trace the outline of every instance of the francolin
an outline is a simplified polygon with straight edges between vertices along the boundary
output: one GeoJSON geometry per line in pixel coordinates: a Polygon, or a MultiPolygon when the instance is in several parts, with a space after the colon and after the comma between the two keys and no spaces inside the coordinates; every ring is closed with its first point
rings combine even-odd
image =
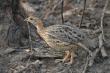
{"type": "Polygon", "coordinates": [[[41,37],[42,37],[51,48],[57,51],[64,52],[65,52],[65,55],[62,61],[64,62],[69,61],[68,63],[71,64],[74,62],[74,57],[76,57],[75,51],[78,46],[79,46],[83,48],[91,54],[92,52],[86,47],[90,47],[88,46],[93,44],[89,38],[88,38],[84,32],[77,27],[72,27],[68,25],[53,25],[46,27],[44,27],[42,20],[41,20],[38,18],[33,16],[30,16],[24,20],[31,23],[37,28],[37,31],[40,36],[41,37]]]}

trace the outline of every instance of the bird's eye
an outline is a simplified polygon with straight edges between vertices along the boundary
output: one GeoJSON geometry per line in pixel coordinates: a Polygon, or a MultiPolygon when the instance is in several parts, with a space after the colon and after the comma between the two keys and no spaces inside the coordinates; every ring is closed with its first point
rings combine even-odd
{"type": "Polygon", "coordinates": [[[33,20],[33,18],[30,18],[30,20],[33,20]]]}

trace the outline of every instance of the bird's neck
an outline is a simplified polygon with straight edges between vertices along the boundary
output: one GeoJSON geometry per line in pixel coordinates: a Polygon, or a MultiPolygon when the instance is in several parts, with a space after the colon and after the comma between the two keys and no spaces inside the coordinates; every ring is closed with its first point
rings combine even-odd
{"type": "Polygon", "coordinates": [[[36,25],[35,25],[38,31],[42,31],[44,28],[43,22],[40,20],[38,21],[37,21],[36,25]]]}

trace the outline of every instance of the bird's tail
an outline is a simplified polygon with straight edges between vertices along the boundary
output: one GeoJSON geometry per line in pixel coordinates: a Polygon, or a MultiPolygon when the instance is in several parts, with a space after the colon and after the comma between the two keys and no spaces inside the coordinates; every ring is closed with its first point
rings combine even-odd
{"type": "Polygon", "coordinates": [[[97,49],[98,43],[96,39],[87,39],[82,42],[86,47],[87,47],[92,50],[94,50],[96,47],[97,49]]]}

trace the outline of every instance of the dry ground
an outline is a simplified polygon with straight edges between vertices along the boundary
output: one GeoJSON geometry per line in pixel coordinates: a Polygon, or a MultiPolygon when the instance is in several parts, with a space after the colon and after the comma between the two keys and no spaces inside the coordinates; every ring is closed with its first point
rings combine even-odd
{"type": "MultiPolygon", "coordinates": [[[[75,64],[71,65],[68,65],[61,62],[58,62],[58,60],[62,58],[62,54],[54,52],[54,53],[47,49],[49,48],[43,40],[35,33],[33,29],[36,29],[32,26],[31,27],[32,42],[33,44],[34,50],[33,53],[35,54],[30,57],[30,53],[26,52],[25,49],[19,48],[1,48],[0,51],[0,73],[80,73],[83,71],[86,61],[87,53],[83,49],[79,48],[80,49],[76,52],[78,56],[75,60],[75,64]]],[[[90,66],[87,70],[87,73],[110,73],[110,50],[108,46],[110,45],[109,43],[110,41],[110,14],[105,14],[104,21],[104,32],[106,40],[105,48],[107,52],[108,56],[108,58],[102,58],[102,56],[100,56],[100,54],[96,57],[95,62],[91,68],[90,66]]],[[[46,10],[50,8],[51,10],[57,0],[53,1],[55,2],[49,6],[46,0],[29,0],[30,3],[33,8],[35,8],[36,12],[36,16],[37,16],[43,20],[46,26],[47,26],[55,24],[63,24],[61,23],[60,10],[61,10],[60,8],[61,4],[56,7],[56,10],[51,14],[45,20],[43,19],[47,11],[46,10]]],[[[105,2],[105,0],[95,0],[98,1],[94,4],[93,5],[93,9],[95,10],[87,9],[85,12],[87,13],[84,15],[83,24],[81,25],[81,29],[86,29],[95,30],[99,28],[100,26],[100,21],[101,15],[105,2]]],[[[82,0],[80,4],[76,4],[75,1],[69,0],[73,7],[78,7],[79,10],[76,10],[76,13],[74,13],[71,15],[64,18],[65,22],[71,25],[75,25],[78,26],[77,24],[80,22],[81,18],[80,13],[81,15],[81,10],[83,7],[83,0],[82,0]]],[[[88,0],[87,3],[87,8],[89,8],[89,5],[92,3],[88,0]]],[[[110,1],[107,7],[107,10],[109,10],[110,8],[109,9],[110,1]]],[[[98,33],[95,37],[93,34],[92,38],[93,38],[97,37],[98,33]]],[[[24,41],[24,45],[26,43],[27,45],[26,41],[24,41]]],[[[16,26],[13,27],[15,27],[17,28],[16,26]]],[[[91,33],[90,36],[91,38],[91,33]]],[[[66,12],[66,9],[65,10],[66,12]]],[[[19,26],[18,28],[19,29],[19,26]]]]}

